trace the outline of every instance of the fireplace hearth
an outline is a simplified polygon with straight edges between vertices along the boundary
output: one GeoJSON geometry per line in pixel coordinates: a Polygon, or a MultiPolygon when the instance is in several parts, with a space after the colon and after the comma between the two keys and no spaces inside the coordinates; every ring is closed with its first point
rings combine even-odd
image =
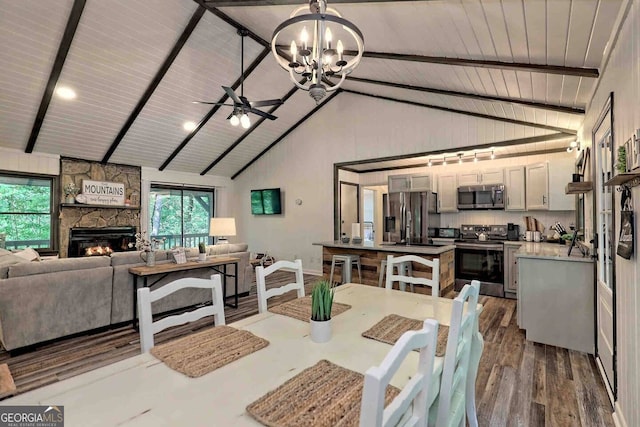
{"type": "Polygon", "coordinates": [[[135,246],[129,248],[129,243],[135,244],[136,227],[116,227],[94,228],[81,228],[77,227],[70,230],[68,257],[79,257],[92,256],[109,255],[113,252],[119,252],[135,250],[135,246]]]}

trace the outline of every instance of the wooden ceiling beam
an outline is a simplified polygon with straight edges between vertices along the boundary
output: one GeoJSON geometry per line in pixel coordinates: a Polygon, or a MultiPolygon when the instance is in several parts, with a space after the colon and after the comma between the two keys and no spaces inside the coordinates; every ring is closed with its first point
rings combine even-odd
{"type": "MultiPolygon", "coordinates": [[[[191,140],[206,124],[221,107],[221,105],[214,105],[211,109],[196,126],[185,138],[181,143],[163,163],[158,170],[163,171],[187,145],[191,140]]],[[[269,48],[265,47],[249,66],[241,76],[232,84],[231,88],[235,91],[240,86],[241,82],[247,78],[258,66],[262,61],[270,52],[269,48]]],[[[223,104],[228,100],[229,96],[225,93],[221,98],[216,101],[217,104],[223,104]]]]}
{"type": "Polygon", "coordinates": [[[318,105],[301,119],[292,126],[285,132],[250,161],[246,164],[237,172],[231,177],[232,181],[234,179],[242,173],[260,158],[264,155],[298,127],[301,125],[323,107],[336,97],[343,90],[338,89],[326,99],[326,101],[318,105]]]}
{"type": "MultiPolygon", "coordinates": [[[[268,120],[264,117],[261,117],[258,121],[253,124],[245,133],[232,144],[222,153],[206,168],[199,175],[204,175],[207,173],[221,161],[234,149],[266,120],[268,120]]],[[[283,98],[281,98],[284,103],[298,90],[298,86],[294,86],[283,98]]],[[[282,104],[274,106],[267,112],[270,114],[274,113],[282,104]]]]}
{"type": "Polygon", "coordinates": [[[169,53],[133,110],[120,130],[109,148],[102,159],[101,163],[107,163],[116,150],[127,133],[160,83],[194,30],[206,11],[205,7],[199,6],[194,13],[180,36],[169,53]]]}
{"type": "MultiPolygon", "coordinates": [[[[365,50],[363,57],[380,59],[439,64],[457,66],[523,71],[540,73],[593,78],[599,78],[599,72],[598,68],[573,67],[539,64],[533,64],[512,62],[443,57],[430,56],[396,53],[374,52],[365,50]]],[[[356,51],[349,50],[344,52],[347,55],[353,56],[358,55],[356,51]]]]}
{"type": "Polygon", "coordinates": [[[25,153],[32,153],[34,149],[40,131],[59,78],[65,62],[68,52],[73,40],[87,0],[74,0],[74,2],[58,49],[40,105],[25,149],[25,153]]]}
{"type": "Polygon", "coordinates": [[[514,98],[485,95],[481,95],[473,93],[453,91],[419,86],[382,81],[371,79],[355,77],[351,75],[347,77],[347,81],[351,81],[391,87],[441,95],[467,98],[485,101],[495,101],[527,106],[528,107],[553,111],[572,114],[585,114],[584,108],[579,108],[555,104],[550,104],[514,98]]]}
{"type": "Polygon", "coordinates": [[[478,113],[438,106],[400,99],[361,92],[347,89],[343,89],[343,92],[390,101],[432,109],[459,114],[485,119],[504,122],[518,125],[534,127],[574,135],[578,134],[576,130],[541,124],[537,123],[506,118],[478,113]]]}

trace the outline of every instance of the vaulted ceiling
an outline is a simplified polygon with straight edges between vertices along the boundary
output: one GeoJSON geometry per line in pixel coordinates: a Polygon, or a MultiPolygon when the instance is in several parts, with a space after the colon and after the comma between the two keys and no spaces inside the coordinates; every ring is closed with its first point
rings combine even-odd
{"type": "MultiPolygon", "coordinates": [[[[305,0],[224,1],[154,0],[0,0],[0,146],[9,148],[180,171],[234,177],[322,107],[294,85],[272,57],[268,45],[274,28],[305,0]],[[251,99],[285,98],[285,104],[274,109],[276,121],[252,119],[252,127],[247,130],[227,124],[230,108],[196,104],[192,100],[226,101],[222,85],[239,87],[241,72],[239,27],[248,29],[251,35],[245,38],[245,94],[251,99]],[[75,100],[64,100],[52,95],[56,86],[70,86],[78,93],[75,100]],[[182,125],[188,121],[196,122],[196,129],[187,132],[182,125]]],[[[365,57],[343,86],[345,91],[361,94],[363,103],[371,96],[424,107],[474,115],[555,133],[563,142],[578,129],[595,85],[622,0],[536,0],[382,1],[336,0],[329,3],[360,28],[365,38],[365,57]]]]}

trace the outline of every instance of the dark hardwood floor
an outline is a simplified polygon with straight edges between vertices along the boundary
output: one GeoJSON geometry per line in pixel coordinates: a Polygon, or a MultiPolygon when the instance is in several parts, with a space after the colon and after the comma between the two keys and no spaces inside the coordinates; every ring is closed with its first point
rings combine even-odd
{"type": "MultiPolygon", "coordinates": [[[[524,332],[516,326],[516,301],[482,296],[480,300],[484,307],[480,320],[480,328],[485,340],[485,345],[476,384],[477,403],[480,426],[613,426],[610,403],[592,356],[582,353],[526,341],[524,332]]],[[[12,356],[5,351],[0,351],[0,363],[7,363],[20,393],[65,379],[138,354],[140,350],[138,335],[130,325],[63,340],[37,347],[28,352],[12,356]]],[[[240,298],[238,309],[227,308],[225,312],[227,324],[257,313],[257,298],[254,284],[249,296],[240,298]]],[[[164,331],[156,336],[156,342],[163,342],[211,325],[211,320],[205,319],[194,323],[164,331]]],[[[268,300],[271,306],[295,298],[295,292],[268,300]]],[[[290,278],[286,273],[274,278],[273,286],[290,278]]],[[[307,292],[317,277],[306,276],[307,292]]],[[[456,297],[451,291],[446,297],[456,297]]]]}

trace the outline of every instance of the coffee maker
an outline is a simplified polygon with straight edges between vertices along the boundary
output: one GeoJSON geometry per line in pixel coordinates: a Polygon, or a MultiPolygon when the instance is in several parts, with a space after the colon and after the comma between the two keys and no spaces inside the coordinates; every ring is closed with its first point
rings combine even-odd
{"type": "Polygon", "coordinates": [[[519,240],[519,225],[512,223],[508,223],[507,226],[507,240],[511,241],[515,241],[519,240]]]}

